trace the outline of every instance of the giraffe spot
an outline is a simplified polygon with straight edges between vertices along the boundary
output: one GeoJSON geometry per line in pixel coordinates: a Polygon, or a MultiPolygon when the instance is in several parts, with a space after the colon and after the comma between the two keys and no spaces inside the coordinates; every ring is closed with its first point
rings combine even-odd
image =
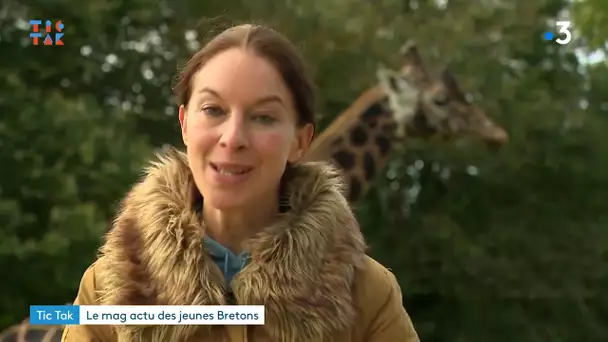
{"type": "Polygon", "coordinates": [[[350,180],[349,187],[349,191],[348,200],[354,202],[358,200],[361,195],[362,191],[362,186],[361,182],[357,178],[353,176],[350,180]]]}
{"type": "Polygon", "coordinates": [[[355,160],[356,158],[355,154],[345,150],[340,150],[342,151],[338,151],[332,155],[332,158],[344,169],[350,169],[354,167],[355,165],[355,160]]]}
{"type": "Polygon", "coordinates": [[[389,122],[382,125],[381,129],[383,132],[391,134],[392,133],[396,130],[397,127],[397,123],[393,122],[389,122]]]}
{"type": "Polygon", "coordinates": [[[378,101],[373,103],[361,114],[361,118],[365,121],[372,121],[376,119],[385,113],[382,101],[378,101]]]}
{"type": "Polygon", "coordinates": [[[384,111],[389,110],[390,110],[390,103],[388,95],[381,100],[380,99],[379,103],[382,107],[384,111]]]}
{"type": "Polygon", "coordinates": [[[382,156],[386,156],[390,152],[391,144],[391,140],[386,137],[381,135],[377,135],[375,139],[376,144],[381,152],[382,156]]]}
{"type": "Polygon", "coordinates": [[[351,143],[355,146],[360,146],[364,145],[367,141],[368,137],[367,133],[364,128],[358,125],[353,128],[350,133],[350,137],[351,143]]]}
{"type": "Polygon", "coordinates": [[[363,164],[365,173],[365,177],[366,181],[371,181],[374,179],[376,172],[376,166],[375,161],[371,153],[369,151],[364,153],[363,160],[363,164]]]}
{"type": "Polygon", "coordinates": [[[330,145],[334,146],[338,146],[341,145],[344,139],[344,138],[340,136],[333,140],[332,144],[330,145]]]}

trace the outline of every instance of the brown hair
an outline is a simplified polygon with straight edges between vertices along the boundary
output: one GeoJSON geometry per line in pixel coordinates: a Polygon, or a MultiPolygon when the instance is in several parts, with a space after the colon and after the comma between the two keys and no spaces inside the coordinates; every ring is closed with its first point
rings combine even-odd
{"type": "Polygon", "coordinates": [[[278,70],[292,95],[298,117],[298,125],[314,124],[315,102],[314,83],[303,58],[297,49],[285,36],[266,26],[249,24],[244,24],[228,28],[211,39],[203,48],[193,55],[179,75],[174,89],[177,98],[178,104],[187,106],[192,94],[191,82],[194,75],[201,67],[217,54],[234,47],[241,47],[247,49],[268,60],[278,70]]]}

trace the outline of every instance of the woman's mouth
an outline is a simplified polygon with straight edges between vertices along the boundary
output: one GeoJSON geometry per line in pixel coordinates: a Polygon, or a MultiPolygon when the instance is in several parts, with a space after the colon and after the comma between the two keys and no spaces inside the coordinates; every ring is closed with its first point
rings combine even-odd
{"type": "Polygon", "coordinates": [[[240,183],[246,181],[254,168],[250,166],[228,163],[209,163],[210,168],[213,170],[214,178],[213,176],[214,181],[220,184],[229,185],[240,183]]]}
{"type": "Polygon", "coordinates": [[[250,172],[253,168],[253,167],[234,164],[221,163],[210,163],[211,168],[218,172],[219,173],[225,175],[241,175],[250,172]]]}

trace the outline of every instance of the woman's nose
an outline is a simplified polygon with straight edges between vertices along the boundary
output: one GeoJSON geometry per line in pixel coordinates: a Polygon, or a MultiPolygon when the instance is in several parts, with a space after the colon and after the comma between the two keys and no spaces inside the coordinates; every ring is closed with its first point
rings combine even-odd
{"type": "Polygon", "coordinates": [[[237,115],[232,115],[224,124],[222,128],[221,136],[219,141],[219,145],[224,148],[227,148],[233,150],[237,150],[242,149],[248,147],[249,143],[247,128],[243,119],[237,115]]]}

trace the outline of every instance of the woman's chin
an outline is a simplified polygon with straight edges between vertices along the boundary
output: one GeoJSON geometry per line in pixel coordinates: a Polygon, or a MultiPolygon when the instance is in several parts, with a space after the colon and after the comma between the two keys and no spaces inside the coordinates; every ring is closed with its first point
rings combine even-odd
{"type": "Polygon", "coordinates": [[[207,196],[204,198],[205,203],[218,210],[232,210],[236,208],[240,208],[247,204],[247,197],[243,192],[233,191],[228,192],[226,191],[222,191],[222,194],[218,194],[207,196]]]}

